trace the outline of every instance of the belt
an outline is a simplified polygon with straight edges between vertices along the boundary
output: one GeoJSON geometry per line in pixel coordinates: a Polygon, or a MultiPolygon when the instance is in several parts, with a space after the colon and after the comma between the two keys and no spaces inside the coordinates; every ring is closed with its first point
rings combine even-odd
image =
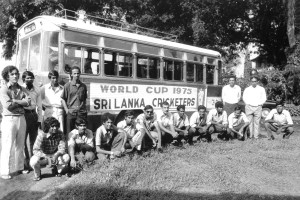
{"type": "Polygon", "coordinates": [[[34,110],[23,109],[25,110],[25,113],[30,113],[35,114],[37,112],[34,110]]]}

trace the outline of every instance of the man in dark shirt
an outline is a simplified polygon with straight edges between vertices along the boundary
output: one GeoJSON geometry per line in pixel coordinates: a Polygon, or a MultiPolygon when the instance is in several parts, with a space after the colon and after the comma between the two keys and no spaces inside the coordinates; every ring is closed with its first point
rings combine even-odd
{"type": "Polygon", "coordinates": [[[87,118],[86,100],[87,98],[87,89],[86,85],[79,80],[81,72],[79,66],[75,66],[71,68],[71,82],[69,82],[65,84],[63,92],[61,96],[62,100],[63,106],[67,115],[66,122],[66,133],[70,133],[74,128],[75,130],[75,123],[76,119],[84,119],[86,122],[87,118]]]}

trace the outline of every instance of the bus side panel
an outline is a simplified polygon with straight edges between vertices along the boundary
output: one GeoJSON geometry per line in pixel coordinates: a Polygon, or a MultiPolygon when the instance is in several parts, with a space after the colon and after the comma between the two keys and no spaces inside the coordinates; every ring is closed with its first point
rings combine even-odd
{"type": "Polygon", "coordinates": [[[207,93],[206,106],[208,110],[212,110],[211,109],[215,108],[215,104],[217,101],[221,101],[222,90],[222,86],[214,85],[208,85],[207,88],[207,93]]]}

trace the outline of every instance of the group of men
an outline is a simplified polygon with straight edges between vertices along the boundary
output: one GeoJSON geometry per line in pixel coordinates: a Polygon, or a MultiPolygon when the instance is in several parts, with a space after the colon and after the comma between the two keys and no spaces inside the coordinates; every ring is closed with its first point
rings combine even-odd
{"type": "MultiPolygon", "coordinates": [[[[7,66],[2,72],[2,76],[6,83],[1,89],[0,99],[3,107],[3,117],[1,128],[2,133],[1,138],[2,143],[1,160],[1,179],[11,179],[10,170],[10,152],[15,142],[15,167],[18,173],[28,173],[32,168],[34,172],[34,180],[39,181],[41,177],[41,168],[47,166],[52,169],[53,175],[60,176],[65,173],[69,176],[70,168],[75,169],[83,163],[92,163],[96,159],[100,160],[111,159],[122,156],[126,151],[142,153],[146,149],[155,148],[162,153],[162,146],[172,143],[182,148],[183,139],[192,146],[194,135],[201,141],[211,142],[215,134],[221,141],[235,138],[243,140],[249,137],[258,138],[262,105],[266,100],[265,89],[257,85],[258,77],[251,78],[251,85],[244,92],[243,99],[246,105],[246,116],[237,104],[241,98],[241,88],[235,84],[235,78],[230,78],[230,84],[224,87],[222,95],[223,102],[215,102],[215,108],[207,112],[205,106],[200,105],[190,118],[185,113],[185,105],[178,105],[177,112],[173,114],[169,112],[169,102],[162,102],[161,110],[154,112],[154,108],[150,105],[145,106],[142,113],[135,118],[136,113],[130,110],[126,111],[124,119],[114,126],[114,116],[108,113],[101,116],[102,125],[98,128],[95,135],[87,127],[87,111],[86,107],[87,91],[86,85],[79,80],[81,72],[79,67],[72,67],[70,71],[71,81],[62,86],[58,82],[59,73],[53,69],[48,76],[50,82],[39,89],[34,86],[34,74],[28,70],[22,74],[23,86],[18,84],[20,74],[16,66],[7,66]],[[25,143],[29,134],[29,146],[25,143]],[[246,135],[249,125],[250,135],[246,135]]],[[[271,111],[265,122],[269,138],[274,139],[273,132],[283,132],[286,139],[293,133],[292,124],[288,111],[284,110],[282,103],[278,103],[277,109],[271,111]]]]}

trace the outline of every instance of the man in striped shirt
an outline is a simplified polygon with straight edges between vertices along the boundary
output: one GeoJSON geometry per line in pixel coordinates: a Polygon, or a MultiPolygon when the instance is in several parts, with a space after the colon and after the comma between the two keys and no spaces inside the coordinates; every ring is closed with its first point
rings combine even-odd
{"type": "Polygon", "coordinates": [[[35,176],[34,180],[39,181],[41,178],[41,166],[47,166],[52,168],[52,172],[54,175],[61,176],[61,174],[67,167],[70,160],[69,156],[66,152],[66,143],[64,134],[59,130],[60,125],[57,119],[53,117],[48,117],[44,122],[43,131],[40,131],[37,137],[33,147],[33,154],[34,154],[30,160],[30,164],[34,171],[35,176]]]}

